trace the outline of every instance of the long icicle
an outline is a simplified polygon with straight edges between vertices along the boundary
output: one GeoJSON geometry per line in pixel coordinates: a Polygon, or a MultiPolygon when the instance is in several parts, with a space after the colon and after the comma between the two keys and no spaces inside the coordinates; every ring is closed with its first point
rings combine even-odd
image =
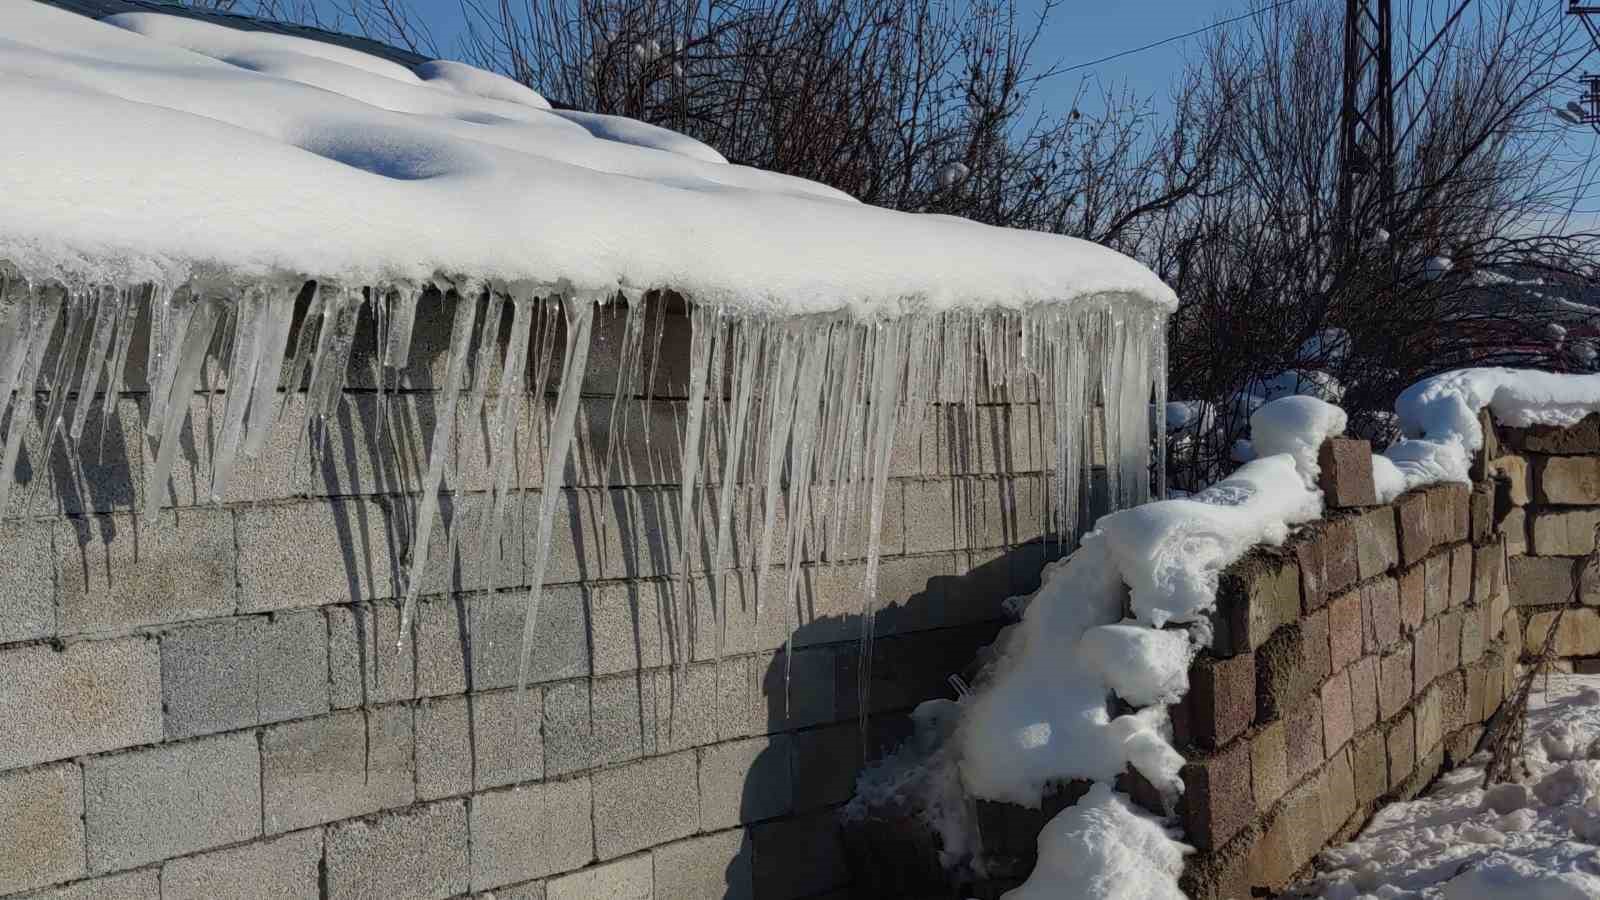
{"type": "Polygon", "coordinates": [[[519,692],[526,686],[532,657],[532,643],[536,631],[544,579],[549,557],[556,506],[560,499],[564,471],[571,446],[575,421],[589,352],[594,303],[589,297],[568,297],[564,300],[566,315],[566,338],[560,390],[551,428],[544,470],[533,565],[529,575],[529,587],[519,659],[517,686],[519,692]]]}
{"type": "Polygon", "coordinates": [[[66,299],[66,292],[57,285],[48,285],[29,291],[29,326],[25,342],[26,352],[15,383],[15,395],[10,404],[10,417],[3,457],[0,461],[0,511],[6,510],[15,477],[16,466],[28,417],[32,415],[35,389],[46,351],[66,299]]]}
{"type": "Polygon", "coordinates": [[[532,321],[537,314],[537,299],[531,295],[515,296],[510,340],[506,348],[489,440],[492,487],[491,502],[485,505],[486,525],[479,530],[485,536],[480,560],[484,568],[484,591],[491,592],[499,587],[503,556],[501,545],[501,535],[510,495],[510,478],[513,471],[515,429],[513,424],[520,416],[524,398],[524,375],[532,321]]]}
{"type": "Polygon", "coordinates": [[[147,496],[144,516],[152,520],[160,511],[163,499],[167,496],[167,483],[179,445],[179,431],[189,412],[189,399],[198,381],[220,312],[220,301],[207,297],[193,303],[186,319],[181,349],[177,350],[166,417],[162,423],[156,465],[147,487],[147,496]]]}

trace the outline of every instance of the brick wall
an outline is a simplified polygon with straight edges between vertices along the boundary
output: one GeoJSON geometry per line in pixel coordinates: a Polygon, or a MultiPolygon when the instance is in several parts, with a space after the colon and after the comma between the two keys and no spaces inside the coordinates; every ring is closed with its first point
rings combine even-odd
{"type": "Polygon", "coordinates": [[[1433,486],[1377,506],[1372,488],[1369,448],[1364,441],[1334,440],[1322,449],[1326,519],[1302,531],[1282,549],[1259,549],[1223,574],[1214,648],[1191,669],[1191,694],[1172,712],[1177,741],[1189,762],[1183,772],[1186,790],[1178,811],[1197,854],[1188,861],[1183,885],[1193,898],[1233,898],[1282,889],[1305,871],[1322,847],[1352,838],[1382,803],[1416,796],[1440,773],[1474,752],[1486,722],[1513,684],[1521,641],[1521,620],[1509,604],[1519,587],[1506,584],[1506,555],[1513,542],[1496,526],[1493,481],[1433,486]]]}
{"type": "MultiPolygon", "coordinates": [[[[141,432],[148,401],[138,358],[101,443],[88,437],[76,462],[60,444],[46,460],[35,415],[0,541],[0,831],[0,897],[140,898],[237,897],[758,898],[831,897],[847,880],[832,810],[849,797],[862,746],[857,724],[859,561],[779,560],[803,568],[792,659],[782,649],[790,631],[780,613],[751,628],[749,599],[729,603],[727,649],[719,662],[703,638],[694,661],[673,667],[661,615],[679,560],[677,432],[682,428],[688,318],[670,316],[655,387],[659,401],[635,418],[606,491],[599,488],[621,318],[600,316],[572,466],[534,656],[533,684],[520,696],[513,689],[526,577],[521,557],[490,579],[480,570],[485,420],[440,405],[449,309],[425,300],[410,365],[392,384],[390,429],[378,428],[372,321],[363,324],[327,450],[314,468],[296,457],[294,427],[282,423],[261,459],[242,464],[220,506],[205,503],[210,448],[221,427],[222,393],[193,396],[180,460],[157,518],[141,517],[153,451],[141,432]],[[400,579],[432,431],[441,419],[455,430],[460,450],[440,516],[456,541],[435,537],[414,635],[396,655],[400,579]]],[[[904,712],[923,699],[951,694],[945,679],[994,636],[1002,598],[1033,589],[1050,550],[1036,541],[1045,480],[1036,406],[937,405],[921,432],[900,439],[886,513],[881,591],[892,605],[880,618],[871,689],[874,749],[903,734],[904,712]]],[[[691,571],[703,608],[715,582],[747,599],[754,585],[750,547],[741,547],[730,572],[691,571]]],[[[537,429],[529,418],[518,427],[525,518],[538,504],[537,429]]],[[[517,517],[510,537],[526,546],[534,529],[517,517]]],[[[289,395],[284,414],[296,422],[304,395],[289,395]]],[[[86,434],[102,432],[97,405],[86,434]]]]}

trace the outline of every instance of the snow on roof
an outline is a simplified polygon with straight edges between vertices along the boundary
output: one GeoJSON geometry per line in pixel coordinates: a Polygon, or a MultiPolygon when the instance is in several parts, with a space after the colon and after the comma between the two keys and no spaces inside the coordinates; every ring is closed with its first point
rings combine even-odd
{"type": "Polygon", "coordinates": [[[462,276],[600,292],[669,286],[704,301],[801,311],[895,312],[911,306],[1008,305],[1123,294],[1171,308],[1176,298],[1147,268],[1114,251],[1076,239],[867,207],[822,184],[725,163],[713,148],[635,120],[549,110],[535,91],[455,62],[406,66],[334,44],[151,13],[124,14],[99,22],[28,0],[0,0],[1,117],[18,126],[0,152],[0,255],[30,275],[110,283],[180,279],[200,270],[238,278],[285,275],[365,284],[462,276]]]}

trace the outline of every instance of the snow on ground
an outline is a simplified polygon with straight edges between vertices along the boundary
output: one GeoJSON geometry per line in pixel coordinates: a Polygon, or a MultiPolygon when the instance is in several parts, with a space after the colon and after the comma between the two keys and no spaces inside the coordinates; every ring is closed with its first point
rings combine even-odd
{"type": "Polygon", "coordinates": [[[819,183],[732,165],[700,142],[631,120],[551,110],[537,92],[459,63],[433,62],[414,70],[340,46],[155,14],[123,14],[103,23],[27,0],[0,0],[0,117],[14,126],[0,148],[0,253],[31,276],[115,284],[187,278],[194,269],[241,277],[288,275],[364,284],[463,276],[597,291],[673,287],[701,300],[762,308],[899,312],[904,306],[1019,305],[1128,294],[1171,308],[1175,295],[1143,266],[1114,251],[1075,239],[871,208],[819,183]]]}
{"type": "Polygon", "coordinates": [[[1536,694],[1531,701],[1525,758],[1528,777],[1521,782],[1481,789],[1486,754],[1479,754],[1466,765],[1442,776],[1428,793],[1411,802],[1394,803],[1382,809],[1354,842],[1324,851],[1318,860],[1319,876],[1291,890],[1289,896],[1340,899],[1413,897],[1446,900],[1585,900],[1600,897],[1600,703],[1600,675],[1551,675],[1549,695],[1536,694]]]}

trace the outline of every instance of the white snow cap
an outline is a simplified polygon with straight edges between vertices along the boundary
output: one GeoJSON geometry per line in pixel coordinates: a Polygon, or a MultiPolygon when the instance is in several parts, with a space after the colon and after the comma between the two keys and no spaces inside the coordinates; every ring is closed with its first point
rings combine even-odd
{"type": "Polygon", "coordinates": [[[341,46],[156,14],[123,14],[103,23],[27,0],[5,0],[0,18],[0,117],[27,127],[0,145],[0,253],[29,275],[108,283],[182,279],[199,267],[238,277],[289,275],[365,284],[462,276],[597,292],[670,286],[705,302],[800,311],[902,312],[908,307],[1007,306],[1118,295],[1172,308],[1176,297],[1147,268],[1117,252],[1070,238],[871,208],[819,183],[733,165],[697,141],[640,123],[549,110],[535,91],[457,63],[430,63],[415,70],[341,46]]]}
{"type": "Polygon", "coordinates": [[[1157,819],[1132,808],[1125,796],[1097,783],[1075,804],[1046,824],[1038,839],[1039,863],[1026,884],[1005,894],[1005,900],[1060,900],[1068,896],[1115,900],[1185,900],[1177,882],[1183,868],[1183,856],[1193,849],[1176,841],[1157,819]]]}

